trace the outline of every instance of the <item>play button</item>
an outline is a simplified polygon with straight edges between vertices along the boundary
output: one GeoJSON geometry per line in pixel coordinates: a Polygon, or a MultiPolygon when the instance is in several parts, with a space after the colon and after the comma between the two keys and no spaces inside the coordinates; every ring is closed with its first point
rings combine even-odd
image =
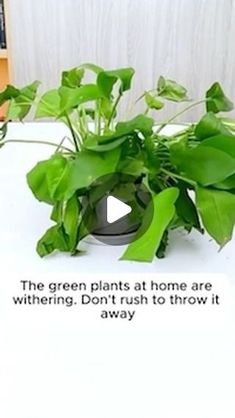
{"type": "Polygon", "coordinates": [[[137,177],[120,173],[114,173],[97,179],[91,186],[88,195],[82,199],[82,216],[83,222],[80,228],[82,236],[92,235],[97,240],[108,245],[124,245],[129,243],[138,237],[137,232],[141,225],[141,234],[147,230],[152,220],[153,208],[151,195],[149,191],[137,177]],[[145,214],[147,211],[147,219],[145,214]]]}
{"type": "Polygon", "coordinates": [[[113,196],[109,196],[107,199],[107,220],[109,224],[111,224],[116,221],[128,214],[132,211],[131,207],[125,203],[118,199],[113,196]]]}

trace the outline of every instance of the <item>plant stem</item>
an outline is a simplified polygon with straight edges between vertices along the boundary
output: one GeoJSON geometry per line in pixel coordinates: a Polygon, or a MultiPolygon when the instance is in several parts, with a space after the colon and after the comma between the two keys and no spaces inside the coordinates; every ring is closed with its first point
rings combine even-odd
{"type": "MultiPolygon", "coordinates": [[[[12,139],[10,139],[2,142],[0,143],[3,144],[10,143],[14,143],[37,144],[53,146],[58,148],[58,144],[47,141],[33,140],[26,140],[20,139],[16,140],[12,139]]],[[[60,148],[70,153],[73,153],[74,151],[64,146],[60,145],[60,148]]]]}
{"type": "Polygon", "coordinates": [[[121,98],[122,97],[122,93],[120,91],[119,94],[117,97],[113,107],[112,110],[111,114],[108,120],[107,127],[109,127],[111,122],[113,118],[118,105],[121,98]]]}
{"type": "Polygon", "coordinates": [[[161,168],[161,171],[165,174],[166,174],[170,177],[184,181],[190,184],[195,187],[197,186],[197,183],[192,180],[185,177],[177,174],[173,172],[167,170],[163,168],[161,168]]]}
{"type": "Polygon", "coordinates": [[[195,102],[189,106],[188,106],[179,112],[177,113],[161,125],[156,132],[157,135],[164,127],[165,127],[173,121],[178,117],[180,116],[189,110],[196,106],[206,102],[209,100],[207,99],[202,99],[200,100],[195,102]]]}
{"type": "Polygon", "coordinates": [[[68,124],[68,126],[71,132],[75,147],[76,151],[79,151],[79,147],[77,142],[77,138],[73,128],[72,123],[68,114],[67,115],[67,112],[65,116],[68,124]]]}

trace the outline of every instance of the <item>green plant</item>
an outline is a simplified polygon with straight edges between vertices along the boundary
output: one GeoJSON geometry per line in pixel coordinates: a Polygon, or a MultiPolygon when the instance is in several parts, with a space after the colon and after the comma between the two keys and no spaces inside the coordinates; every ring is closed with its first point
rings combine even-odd
{"type": "Polygon", "coordinates": [[[159,258],[164,256],[170,230],[180,227],[184,228],[189,232],[194,228],[203,233],[202,225],[221,248],[231,239],[235,220],[235,121],[219,116],[217,113],[232,110],[233,106],[217,81],[209,88],[204,99],[194,102],[188,99],[186,89],[174,81],[160,77],[156,88],[146,92],[136,100],[145,102],[145,111],[131,119],[116,123],[118,105],[124,93],[130,89],[134,70],[130,68],[107,71],[93,64],[84,64],[79,67],[62,73],[61,84],[58,89],[48,91],[38,98],[37,92],[39,85],[37,81],[21,89],[9,85],[0,95],[0,105],[9,102],[7,119],[0,129],[0,147],[12,142],[29,142],[23,140],[13,141],[7,137],[7,127],[10,120],[23,120],[31,110],[32,106],[36,107],[35,118],[50,118],[61,121],[67,125],[71,134],[70,143],[63,138],[58,145],[50,141],[45,143],[55,148],[53,155],[48,160],[39,162],[27,175],[28,184],[37,199],[52,206],[51,220],[55,223],[38,242],[37,251],[42,257],[51,253],[55,250],[77,253],[78,244],[88,232],[84,224],[81,199],[84,195],[95,204],[108,192],[112,192],[118,189],[133,204],[134,212],[142,227],[148,212],[148,204],[140,209],[131,182],[122,186],[121,179],[123,174],[135,176],[140,184],[144,184],[152,195],[153,213],[152,221],[143,235],[129,244],[122,258],[126,260],[151,261],[156,253],[159,258]],[[201,103],[205,103],[206,111],[198,123],[185,125],[180,132],[170,136],[165,136],[163,128],[183,113],[201,103]],[[166,122],[155,124],[153,118],[148,116],[150,110],[155,111],[162,109],[167,100],[177,102],[188,102],[186,106],[166,122]],[[117,172],[116,181],[108,181],[103,184],[97,183],[98,179],[117,172]],[[92,84],[84,82],[87,72],[92,72],[95,80],[92,84]],[[194,200],[191,191],[196,194],[194,200]]]}

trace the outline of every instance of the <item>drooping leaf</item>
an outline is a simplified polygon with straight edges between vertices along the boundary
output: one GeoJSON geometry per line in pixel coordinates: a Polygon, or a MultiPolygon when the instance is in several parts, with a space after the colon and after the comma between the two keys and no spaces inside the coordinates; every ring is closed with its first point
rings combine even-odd
{"type": "Polygon", "coordinates": [[[60,154],[54,154],[49,160],[41,161],[28,173],[27,178],[27,182],[35,197],[40,201],[53,205],[56,203],[56,199],[54,197],[54,193],[59,182],[64,173],[66,167],[68,163],[66,159],[60,154]]]}
{"type": "Polygon", "coordinates": [[[50,117],[57,118],[60,114],[60,101],[61,99],[58,90],[54,89],[47,92],[42,96],[38,104],[36,111],[35,118],[43,118],[50,117]]]}
{"type": "MultiPolygon", "coordinates": [[[[177,156],[178,167],[181,173],[185,175],[189,178],[205,186],[212,185],[218,182],[222,181],[226,178],[235,173],[235,159],[226,153],[218,149],[212,147],[200,145],[193,149],[187,149],[181,153],[181,157],[179,154],[179,149],[177,156]]],[[[174,158],[174,152],[171,150],[172,153],[174,158]]]]}
{"type": "Polygon", "coordinates": [[[199,218],[197,211],[197,209],[194,203],[188,193],[187,189],[182,184],[179,189],[179,195],[177,200],[175,204],[176,210],[176,212],[179,217],[183,222],[185,227],[189,230],[193,227],[202,232],[202,231],[199,218]]]}
{"type": "Polygon", "coordinates": [[[166,250],[168,245],[169,239],[169,234],[167,230],[165,230],[159,246],[156,252],[156,257],[160,259],[161,259],[165,258],[166,250]]]}
{"type": "Polygon", "coordinates": [[[229,190],[234,189],[235,191],[235,174],[231,176],[230,176],[224,180],[220,182],[213,185],[213,187],[217,188],[218,189],[225,190],[229,190]]]}
{"type": "Polygon", "coordinates": [[[201,216],[203,224],[208,233],[213,237],[218,244],[222,247],[229,241],[231,240],[235,221],[235,195],[225,191],[221,191],[217,190],[209,189],[199,187],[196,191],[196,204],[201,216]]]}
{"type": "Polygon", "coordinates": [[[120,94],[130,89],[131,85],[132,78],[134,74],[134,69],[132,68],[122,68],[117,70],[105,71],[99,72],[97,79],[97,84],[102,92],[104,96],[109,98],[112,92],[114,86],[117,81],[120,81],[120,91],[119,89],[120,94]]]}
{"type": "Polygon", "coordinates": [[[196,126],[195,130],[195,134],[198,139],[203,140],[214,136],[220,134],[229,135],[229,131],[219,118],[217,118],[213,112],[207,112],[198,123],[196,126]]]}
{"type": "Polygon", "coordinates": [[[20,90],[16,88],[12,85],[7,85],[5,89],[1,92],[0,93],[0,106],[1,106],[5,103],[12,99],[16,98],[20,93],[20,90]]]}
{"type": "Polygon", "coordinates": [[[75,191],[89,188],[94,181],[106,175],[114,173],[120,156],[120,149],[116,149],[109,152],[99,154],[94,152],[85,150],[78,153],[76,159],[67,161],[67,165],[61,171],[59,176],[58,171],[54,171],[55,167],[49,169],[47,176],[49,183],[50,190],[54,200],[68,200],[74,195],[75,191]]]}
{"type": "Polygon", "coordinates": [[[40,81],[36,81],[31,84],[27,86],[20,90],[20,92],[16,97],[12,98],[7,112],[7,119],[10,120],[19,119],[20,121],[22,120],[27,116],[36,97],[37,91],[40,84],[40,81]]]}
{"type": "Polygon", "coordinates": [[[226,96],[222,88],[218,82],[215,82],[209,89],[206,93],[206,100],[207,98],[206,106],[207,112],[211,112],[216,113],[223,111],[231,111],[233,108],[233,104],[226,96]]]}
{"type": "Polygon", "coordinates": [[[73,195],[70,200],[66,203],[63,216],[63,224],[65,231],[69,238],[71,251],[75,251],[76,250],[78,234],[79,221],[80,221],[79,217],[80,209],[80,203],[76,195],[73,195]]]}
{"type": "Polygon", "coordinates": [[[180,84],[173,80],[164,78],[163,76],[160,76],[158,81],[157,88],[158,96],[163,97],[168,100],[176,102],[188,101],[187,93],[187,89],[180,84]]]}
{"type": "Polygon", "coordinates": [[[145,92],[145,101],[147,106],[151,109],[159,110],[163,108],[164,107],[164,103],[160,100],[152,95],[148,92],[145,92]]]}
{"type": "Polygon", "coordinates": [[[63,71],[62,74],[61,85],[66,87],[73,88],[80,87],[84,74],[85,70],[83,68],[75,67],[68,71],[63,71]]]}
{"type": "Polygon", "coordinates": [[[63,226],[59,225],[55,225],[46,231],[46,232],[43,236],[39,241],[37,245],[37,251],[41,258],[42,257],[46,256],[57,250],[58,250],[62,252],[67,252],[71,250],[69,239],[69,238],[64,229],[63,226]]]}
{"type": "Polygon", "coordinates": [[[220,150],[226,153],[235,159],[235,136],[229,135],[217,135],[203,141],[201,145],[203,146],[210,147],[220,150]]]}
{"type": "Polygon", "coordinates": [[[139,230],[136,237],[133,242],[129,244],[121,259],[124,260],[132,260],[150,262],[153,260],[155,254],[159,247],[164,233],[172,219],[175,213],[175,203],[178,197],[179,192],[177,188],[168,188],[153,197],[146,211],[142,225],[139,230]],[[146,230],[146,219],[149,223],[149,216],[153,216],[146,230]],[[151,205],[153,205],[153,214],[152,211],[151,205]]]}
{"type": "Polygon", "coordinates": [[[81,69],[88,70],[98,75],[101,72],[105,70],[101,67],[97,65],[90,63],[85,63],[83,64],[82,64],[77,68],[81,69]]]}

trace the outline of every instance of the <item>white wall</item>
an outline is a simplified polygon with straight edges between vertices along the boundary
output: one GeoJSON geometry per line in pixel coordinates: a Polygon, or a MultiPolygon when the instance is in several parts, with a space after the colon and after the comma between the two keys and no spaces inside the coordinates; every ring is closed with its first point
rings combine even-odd
{"type": "Polygon", "coordinates": [[[34,79],[42,80],[45,87],[55,86],[59,78],[59,73],[63,68],[75,66],[83,62],[91,61],[106,67],[132,66],[136,69],[135,90],[129,99],[136,97],[143,89],[152,88],[155,84],[157,77],[161,74],[174,78],[188,86],[192,97],[199,97],[214,79],[222,82],[228,94],[235,100],[235,56],[234,52],[235,30],[235,0],[39,0],[8,0],[9,4],[13,65],[16,83],[20,85],[27,83],[34,79]]]}

